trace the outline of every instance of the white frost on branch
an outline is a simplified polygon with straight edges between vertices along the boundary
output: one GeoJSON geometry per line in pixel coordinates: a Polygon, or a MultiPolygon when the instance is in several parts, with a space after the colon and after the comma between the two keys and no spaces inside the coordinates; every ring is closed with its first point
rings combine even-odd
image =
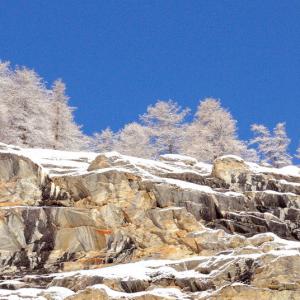
{"type": "Polygon", "coordinates": [[[186,128],[185,137],[182,144],[182,153],[193,156],[202,161],[210,162],[217,157],[227,154],[239,155],[248,160],[255,161],[256,159],[256,155],[255,150],[249,150],[244,142],[238,139],[237,133],[236,120],[234,120],[230,112],[222,107],[219,100],[211,98],[207,98],[200,102],[194,120],[186,128]]]}
{"type": "Polygon", "coordinates": [[[250,127],[254,134],[254,138],[251,140],[251,144],[257,144],[258,151],[261,156],[264,163],[268,163],[277,168],[286,166],[292,164],[291,157],[288,153],[288,147],[290,143],[290,140],[287,136],[285,127],[285,123],[278,123],[274,129],[272,133],[264,125],[254,124],[250,127]]]}

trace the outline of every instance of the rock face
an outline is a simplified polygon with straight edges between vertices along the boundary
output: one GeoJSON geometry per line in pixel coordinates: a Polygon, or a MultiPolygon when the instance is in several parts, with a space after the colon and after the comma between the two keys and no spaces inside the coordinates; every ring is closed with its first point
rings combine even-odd
{"type": "Polygon", "coordinates": [[[0,236],[1,234],[0,246],[1,252],[0,263],[2,267],[2,275],[14,273],[14,275],[21,274],[30,270],[33,272],[44,272],[55,271],[62,266],[62,262],[81,258],[79,257],[95,251],[100,252],[106,247],[105,228],[99,219],[99,212],[85,209],[79,209],[59,207],[24,207],[10,207],[0,210],[0,236]]]}
{"type": "Polygon", "coordinates": [[[212,166],[199,162],[193,158],[176,155],[164,155],[158,162],[125,156],[115,153],[76,153],[38,149],[23,149],[0,144],[0,299],[70,299],[240,299],[300,299],[300,169],[293,167],[278,169],[267,168],[246,162],[234,155],[217,158],[212,166]]]}
{"type": "Polygon", "coordinates": [[[0,206],[21,205],[35,205],[42,197],[42,189],[41,187],[45,180],[42,168],[28,158],[14,153],[0,153],[0,187],[1,185],[0,194],[0,206]]]}

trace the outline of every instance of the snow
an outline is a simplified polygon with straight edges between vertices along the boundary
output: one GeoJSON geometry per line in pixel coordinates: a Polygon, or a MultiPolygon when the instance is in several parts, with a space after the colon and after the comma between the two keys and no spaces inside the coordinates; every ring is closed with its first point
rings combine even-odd
{"type": "Polygon", "coordinates": [[[193,173],[202,176],[207,175],[211,172],[212,166],[208,164],[201,163],[197,163],[194,167],[189,165],[181,164],[177,164],[170,161],[168,162],[146,159],[118,154],[120,153],[113,151],[115,152],[100,153],[113,161],[114,167],[119,170],[120,167],[126,168],[129,170],[137,172],[138,174],[147,178],[151,178],[155,180],[159,178],[165,174],[178,174],[186,172],[193,173]]]}
{"type": "Polygon", "coordinates": [[[30,158],[38,164],[43,166],[47,170],[55,170],[59,171],[70,170],[74,172],[82,171],[87,169],[91,161],[94,160],[98,153],[88,152],[73,152],[56,150],[48,149],[22,149],[22,154],[30,158]]]}
{"type": "Polygon", "coordinates": [[[17,148],[11,145],[7,145],[3,144],[1,147],[0,153],[10,153],[21,156],[26,157],[30,159],[35,163],[42,167],[45,173],[58,172],[69,172],[69,173],[86,171],[91,161],[99,154],[91,152],[76,152],[55,150],[51,149],[27,148],[17,148]]]}
{"type": "Polygon", "coordinates": [[[59,287],[53,286],[55,287],[50,287],[45,290],[45,291],[47,294],[51,294],[51,300],[62,300],[69,296],[73,295],[75,293],[69,289],[63,287],[59,287]]]}
{"type": "Polygon", "coordinates": [[[66,288],[62,287],[50,287],[46,289],[34,288],[23,288],[15,290],[12,290],[0,289],[0,299],[13,300],[29,299],[42,300],[46,300],[50,297],[45,295],[47,294],[51,295],[51,299],[54,300],[62,300],[69,296],[73,295],[75,293],[74,292],[66,288]],[[4,297],[6,298],[1,298],[4,297]]]}
{"type": "Polygon", "coordinates": [[[68,272],[62,273],[52,274],[55,278],[59,279],[71,277],[91,276],[99,276],[104,277],[108,279],[112,279],[121,278],[125,281],[128,280],[141,280],[150,281],[153,276],[159,276],[160,273],[162,277],[163,276],[173,276],[176,278],[187,278],[192,277],[197,278],[205,278],[207,275],[199,273],[193,270],[189,271],[182,271],[180,272],[171,267],[174,263],[180,263],[189,260],[194,259],[205,258],[203,257],[196,257],[192,258],[179,260],[148,260],[118,265],[92,270],[85,270],[68,272]]]}
{"type": "Polygon", "coordinates": [[[300,187],[300,183],[290,182],[287,181],[283,179],[282,179],[278,181],[280,182],[278,183],[292,185],[298,187],[300,187]]]}
{"type": "Polygon", "coordinates": [[[195,158],[188,156],[176,154],[163,154],[165,155],[160,155],[160,159],[164,161],[185,164],[189,165],[193,165],[197,163],[198,162],[195,158]]]}
{"type": "Polygon", "coordinates": [[[224,193],[223,194],[230,197],[244,197],[244,195],[243,194],[238,192],[229,191],[224,193]]]}
{"type": "Polygon", "coordinates": [[[169,207],[168,207],[160,209],[160,211],[167,211],[182,210],[183,208],[184,207],[179,207],[171,206],[169,207]]]}
{"type": "Polygon", "coordinates": [[[219,160],[229,160],[227,159],[234,160],[240,162],[244,162],[244,160],[240,157],[236,155],[223,155],[223,156],[216,158],[219,160]]]}
{"type": "Polygon", "coordinates": [[[267,167],[256,164],[257,163],[246,162],[252,172],[257,173],[263,173],[276,174],[284,176],[289,176],[300,177],[300,168],[296,166],[288,166],[280,168],[267,167]]]}
{"type": "MultiPolygon", "coordinates": [[[[117,152],[98,153],[92,152],[76,152],[47,149],[39,149],[21,148],[11,145],[7,145],[0,143],[0,153],[11,153],[29,158],[34,162],[42,167],[41,175],[42,179],[48,174],[51,176],[70,175],[78,175],[87,173],[87,169],[90,163],[100,154],[104,155],[111,160],[115,166],[113,168],[119,170],[122,166],[127,172],[131,170],[148,179],[151,178],[156,180],[158,175],[162,176],[165,174],[178,174],[186,172],[197,174],[201,176],[206,176],[210,174],[212,170],[212,165],[197,161],[191,157],[175,154],[170,154],[162,155],[163,161],[158,161],[122,155],[117,152]]],[[[275,168],[261,166],[255,163],[245,162],[253,173],[271,173],[286,176],[291,176],[300,177],[300,169],[296,166],[289,166],[277,169],[275,168]]],[[[233,155],[224,155],[218,159],[233,159],[242,162],[244,160],[237,156],[233,155]]],[[[195,186],[190,186],[190,188],[195,188],[195,186]]],[[[199,189],[204,189],[200,187],[199,189]]]]}
{"type": "MultiPolygon", "coordinates": [[[[201,162],[198,162],[192,166],[182,163],[186,159],[192,159],[191,157],[179,155],[171,154],[167,154],[160,157],[166,157],[169,161],[157,161],[146,159],[123,155],[122,155],[117,152],[112,152],[108,153],[103,153],[106,157],[114,158],[116,162],[121,162],[131,164],[139,168],[141,172],[147,172],[153,175],[158,172],[162,174],[167,173],[174,173],[193,172],[200,175],[204,176],[210,174],[212,170],[212,166],[213,165],[201,162]],[[176,163],[179,162],[180,164],[176,163]]],[[[272,173],[281,175],[286,176],[291,176],[300,177],[300,168],[296,166],[289,166],[281,168],[264,167],[255,163],[249,162],[245,162],[253,173],[272,173]]],[[[233,159],[240,162],[244,162],[244,160],[238,156],[234,155],[225,155],[218,158],[219,159],[233,159]]]]}
{"type": "Polygon", "coordinates": [[[203,185],[200,185],[184,181],[175,179],[168,178],[164,178],[163,181],[163,182],[171,184],[176,186],[182,189],[187,190],[195,190],[206,193],[216,193],[211,187],[203,185]]]}
{"type": "Polygon", "coordinates": [[[300,176],[300,168],[296,166],[290,165],[292,166],[281,167],[283,168],[275,169],[276,171],[277,169],[280,173],[281,174],[293,176],[300,176]]]}
{"type": "Polygon", "coordinates": [[[298,196],[294,193],[288,192],[281,193],[283,192],[279,192],[272,190],[265,190],[260,192],[263,193],[278,195],[282,195],[293,196],[297,197],[298,196]]]}
{"type": "Polygon", "coordinates": [[[44,297],[38,295],[43,291],[42,289],[30,288],[23,288],[16,290],[12,291],[10,290],[0,289],[0,299],[14,300],[25,299],[23,298],[31,299],[44,300],[48,300],[44,297]],[[8,297],[6,298],[2,298],[3,296],[8,297]]]}
{"type": "Polygon", "coordinates": [[[150,291],[150,294],[158,296],[171,297],[177,297],[179,299],[189,299],[189,297],[188,296],[183,294],[179,289],[173,288],[164,288],[166,289],[161,288],[157,288],[155,289],[150,291]]]}
{"type": "MultiPolygon", "coordinates": [[[[269,232],[268,235],[273,237],[273,240],[277,243],[281,244],[284,248],[284,249],[289,250],[294,249],[298,249],[298,255],[300,252],[300,243],[299,241],[295,241],[287,240],[281,238],[276,235],[276,234],[269,232]]],[[[263,235],[262,233],[261,235],[263,235]]]]}
{"type": "MultiPolygon", "coordinates": [[[[122,155],[117,152],[100,153],[113,161],[112,167],[95,170],[94,173],[103,173],[111,171],[125,172],[141,176],[142,179],[151,180],[158,183],[166,183],[174,185],[185,190],[194,190],[205,193],[218,193],[208,186],[196,184],[176,179],[162,177],[166,174],[178,174],[186,172],[193,173],[203,176],[207,175],[211,171],[212,166],[198,161],[194,166],[171,164],[178,161],[181,162],[191,158],[186,156],[171,154],[161,156],[170,160],[168,162],[151,160],[124,155],[122,155]]],[[[49,172],[49,176],[79,176],[90,173],[87,170],[89,165],[99,154],[92,152],[74,152],[46,149],[22,149],[10,145],[0,144],[1,149],[0,152],[5,153],[12,153],[24,156],[29,158],[42,167],[41,170],[42,181],[49,172]]],[[[295,175],[299,173],[300,169],[294,166],[287,167],[279,169],[260,166],[254,163],[247,163],[253,172],[258,173],[271,173],[295,175]]],[[[241,193],[231,192],[222,193],[226,196],[231,197],[241,196],[241,193]]],[[[220,159],[230,158],[241,161],[243,160],[237,156],[231,155],[224,155],[220,159]]],[[[58,187],[53,186],[51,189],[51,194],[56,194],[59,192],[58,187]]]]}
{"type": "Polygon", "coordinates": [[[168,178],[163,178],[161,182],[166,183],[174,185],[184,190],[192,190],[201,192],[209,194],[220,194],[224,195],[228,197],[243,197],[245,196],[241,193],[229,191],[223,193],[215,191],[210,187],[209,186],[196,184],[180,180],[168,178]]]}
{"type": "Polygon", "coordinates": [[[174,166],[170,164],[166,164],[165,162],[158,161],[147,159],[140,158],[131,156],[129,156],[118,154],[119,159],[120,161],[124,161],[143,168],[148,169],[155,171],[156,170],[160,171],[161,170],[165,172],[178,172],[176,171],[181,170],[183,169],[178,166],[174,166]]]}
{"type": "Polygon", "coordinates": [[[211,174],[213,166],[211,165],[213,164],[210,164],[202,162],[199,162],[193,166],[197,169],[200,169],[202,172],[203,173],[211,174]]]}
{"type": "Polygon", "coordinates": [[[113,297],[113,299],[131,299],[137,297],[141,297],[147,295],[160,296],[164,296],[166,300],[167,299],[179,299],[189,299],[187,296],[182,293],[179,289],[175,288],[156,288],[152,290],[143,292],[128,293],[116,291],[111,289],[103,284],[98,284],[91,287],[93,289],[98,289],[105,290],[105,291],[109,297],[113,297]]]}
{"type": "MultiPolygon", "coordinates": [[[[71,278],[75,280],[85,276],[89,277],[98,276],[108,279],[122,279],[123,281],[132,280],[141,280],[150,281],[154,278],[165,277],[179,278],[183,279],[196,278],[205,280],[209,277],[218,275],[221,269],[215,269],[209,274],[201,273],[195,270],[211,266],[212,264],[217,265],[231,264],[236,260],[248,258],[259,259],[271,254],[276,259],[283,256],[287,257],[300,255],[300,242],[296,241],[288,241],[280,238],[272,233],[261,233],[251,238],[270,237],[270,239],[263,239],[267,243],[274,243],[278,245],[277,249],[267,253],[237,254],[233,251],[226,254],[220,254],[209,256],[195,256],[177,260],[147,260],[106,267],[98,269],[84,270],[60,273],[52,274],[47,276],[56,279],[64,279],[71,278]],[[177,265],[192,261],[199,265],[191,270],[177,271],[177,265]]],[[[58,300],[62,300],[75,293],[68,289],[60,287],[51,287],[45,290],[34,288],[22,288],[16,291],[0,290],[0,297],[7,297],[3,299],[14,300],[25,299],[26,297],[30,299],[45,300],[44,294],[51,294],[51,299],[58,300]]],[[[167,299],[185,299],[186,296],[179,290],[175,288],[156,288],[152,290],[129,294],[113,290],[102,284],[99,284],[89,287],[93,289],[101,289],[114,299],[130,299],[139,296],[150,295],[163,296],[167,299]]],[[[32,277],[38,278],[39,275],[32,275],[32,277]]],[[[14,283],[19,281],[13,280],[14,283]]],[[[227,234],[224,235],[225,240],[227,234]]],[[[212,229],[211,231],[217,231],[212,229]]]]}
{"type": "Polygon", "coordinates": [[[6,281],[2,281],[0,282],[2,286],[4,284],[9,285],[19,285],[20,283],[20,281],[16,280],[4,280],[6,281]]]}
{"type": "MultiPolygon", "coordinates": [[[[165,178],[164,175],[168,177],[173,174],[179,174],[187,172],[192,173],[199,176],[208,176],[207,165],[206,169],[200,170],[191,166],[174,164],[146,159],[122,155],[117,152],[109,152],[107,153],[103,153],[100,155],[104,155],[112,161],[112,167],[95,170],[92,172],[100,173],[113,170],[116,170],[120,172],[125,172],[140,176],[142,180],[151,180],[158,183],[163,182],[167,182],[169,178],[165,178]]],[[[186,181],[177,180],[172,183],[184,184],[186,181]]],[[[198,185],[194,184],[193,186],[194,188],[198,185]]],[[[200,186],[198,189],[202,188],[200,186]]]]}
{"type": "MultiPolygon", "coordinates": [[[[233,252],[229,254],[222,254],[210,256],[197,256],[176,260],[147,260],[101,268],[99,269],[75,271],[62,273],[52,274],[55,278],[59,279],[71,277],[92,276],[99,276],[107,278],[107,279],[122,278],[122,280],[133,280],[137,279],[142,280],[151,280],[151,277],[156,276],[168,276],[172,275],[176,278],[205,278],[210,275],[200,273],[194,270],[182,271],[176,271],[172,266],[189,261],[198,261],[203,266],[217,260],[245,258],[253,258],[255,259],[269,254],[264,253],[244,254],[238,255],[233,252]]],[[[281,256],[300,255],[300,242],[296,241],[291,241],[282,239],[272,233],[262,233],[251,238],[257,238],[265,236],[271,237],[271,241],[277,243],[279,248],[268,253],[277,256],[281,256]]]]}

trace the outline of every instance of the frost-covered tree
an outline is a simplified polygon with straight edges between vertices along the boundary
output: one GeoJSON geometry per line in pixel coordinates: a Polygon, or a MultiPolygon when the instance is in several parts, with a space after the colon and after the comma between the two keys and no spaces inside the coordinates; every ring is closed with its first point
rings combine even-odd
{"type": "Polygon", "coordinates": [[[56,149],[75,150],[80,150],[85,148],[87,144],[86,138],[81,131],[81,128],[75,123],[73,115],[74,109],[68,105],[69,98],[66,94],[66,89],[65,85],[60,78],[53,83],[51,102],[52,110],[51,108],[52,116],[51,114],[52,127],[53,141],[52,148],[56,149]]]}
{"type": "Polygon", "coordinates": [[[241,152],[240,151],[240,156],[245,160],[249,162],[257,162],[259,161],[259,157],[257,151],[255,149],[247,147],[249,146],[249,143],[243,142],[245,146],[245,148],[243,145],[241,152]]]}
{"type": "Polygon", "coordinates": [[[48,100],[48,95],[44,84],[41,78],[32,70],[25,68],[19,68],[14,72],[13,79],[13,84],[10,91],[9,104],[7,114],[7,130],[9,134],[8,142],[27,147],[48,147],[51,143],[51,132],[50,119],[47,113],[50,108],[50,104],[48,100]]]}
{"type": "Polygon", "coordinates": [[[11,98],[11,92],[13,84],[12,75],[12,73],[9,67],[9,62],[0,62],[0,142],[7,142],[7,139],[9,135],[7,131],[8,112],[8,108],[11,98]]]}
{"type": "Polygon", "coordinates": [[[155,152],[151,144],[150,145],[150,140],[149,129],[135,122],[126,125],[123,129],[118,132],[118,139],[115,146],[115,150],[123,154],[145,158],[150,158],[154,156],[155,152]]]}
{"type": "Polygon", "coordinates": [[[150,140],[157,153],[157,154],[170,153],[178,153],[180,147],[183,131],[183,123],[185,118],[189,112],[189,109],[182,109],[176,102],[171,100],[165,101],[158,100],[153,107],[151,104],[147,109],[147,113],[143,114],[140,118],[145,127],[149,128],[150,140]]]}
{"type": "Polygon", "coordinates": [[[187,126],[186,131],[185,138],[182,144],[182,151],[186,154],[193,156],[203,161],[210,162],[217,157],[222,155],[229,154],[239,155],[247,159],[255,160],[255,150],[248,150],[246,144],[238,139],[237,133],[236,120],[234,120],[230,112],[223,108],[219,100],[211,98],[205,98],[199,105],[193,122],[187,126]]]}
{"type": "Polygon", "coordinates": [[[297,158],[299,158],[300,160],[300,145],[297,150],[296,157],[297,158]]]}
{"type": "Polygon", "coordinates": [[[287,136],[285,123],[278,123],[274,129],[274,134],[275,144],[277,149],[277,153],[276,157],[274,157],[275,162],[274,165],[278,167],[286,166],[292,164],[291,156],[288,153],[288,148],[291,141],[287,136]]]}
{"type": "Polygon", "coordinates": [[[92,148],[96,151],[103,152],[107,152],[115,150],[115,147],[117,136],[108,126],[107,128],[103,130],[99,133],[95,133],[93,137],[93,144],[92,148]]]}
{"type": "Polygon", "coordinates": [[[80,129],[74,122],[72,113],[73,109],[68,106],[67,102],[68,98],[65,94],[65,85],[60,81],[55,82],[52,90],[47,89],[45,84],[41,77],[32,70],[24,67],[19,67],[15,69],[11,68],[9,62],[0,62],[0,141],[6,143],[14,144],[25,147],[45,147],[59,149],[78,149],[84,142],[87,138],[81,133],[80,129]]]}
{"type": "Polygon", "coordinates": [[[256,144],[258,152],[261,157],[261,161],[265,163],[268,161],[269,157],[273,157],[274,147],[273,143],[274,144],[272,136],[269,130],[266,126],[259,124],[252,124],[251,126],[251,130],[254,134],[254,138],[249,142],[252,144],[256,144]]]}
{"type": "Polygon", "coordinates": [[[282,167],[291,164],[291,157],[288,153],[288,147],[290,143],[290,140],[287,136],[285,127],[285,123],[278,123],[274,129],[272,133],[264,125],[254,124],[250,127],[254,134],[254,138],[251,140],[251,144],[256,144],[263,163],[268,163],[275,167],[282,167]]]}
{"type": "Polygon", "coordinates": [[[7,109],[8,109],[6,105],[5,104],[1,102],[1,95],[0,97],[0,142],[6,142],[7,138],[6,125],[7,121],[7,109]]]}

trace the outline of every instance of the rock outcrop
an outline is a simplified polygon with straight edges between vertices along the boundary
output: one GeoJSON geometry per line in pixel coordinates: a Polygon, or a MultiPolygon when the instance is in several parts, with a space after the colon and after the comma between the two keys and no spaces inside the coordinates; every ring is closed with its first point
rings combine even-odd
{"type": "Polygon", "coordinates": [[[0,206],[29,205],[37,205],[39,200],[42,199],[42,193],[43,191],[42,186],[45,180],[45,175],[42,168],[28,158],[24,156],[12,153],[0,153],[0,193],[0,206]]]}
{"type": "Polygon", "coordinates": [[[116,152],[99,154],[91,153],[76,153],[38,149],[23,149],[0,144],[0,299],[51,299],[146,299],[300,299],[300,169],[296,167],[277,169],[262,167],[233,156],[226,156],[216,159],[213,166],[199,162],[193,158],[176,155],[163,155],[159,161],[154,161],[120,155],[116,152]]]}

